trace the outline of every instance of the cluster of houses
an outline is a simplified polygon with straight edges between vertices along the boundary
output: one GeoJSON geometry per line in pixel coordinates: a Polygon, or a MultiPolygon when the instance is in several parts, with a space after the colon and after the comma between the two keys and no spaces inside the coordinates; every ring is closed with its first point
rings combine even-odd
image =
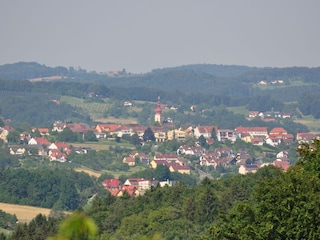
{"type": "Polygon", "coordinates": [[[266,81],[268,80],[262,80],[258,82],[258,85],[265,86],[269,85],[273,85],[277,84],[280,85],[284,84],[284,80],[280,79],[276,79],[278,80],[266,81]]]}
{"type": "Polygon", "coordinates": [[[176,183],[174,182],[169,180],[163,181],[153,180],[141,178],[128,178],[123,184],[119,179],[115,178],[111,178],[113,179],[107,179],[103,182],[103,186],[111,193],[111,195],[119,197],[122,196],[125,192],[131,196],[139,196],[144,194],[146,190],[150,189],[151,187],[155,187],[159,185],[162,187],[166,186],[171,186],[176,183]]]}
{"type": "MultiPolygon", "coordinates": [[[[264,144],[268,144],[272,146],[276,146],[282,143],[286,144],[290,144],[295,141],[302,142],[311,142],[317,135],[309,132],[299,133],[295,136],[289,133],[283,127],[276,127],[268,131],[267,127],[244,127],[240,126],[233,129],[220,129],[216,126],[203,126],[189,127],[185,129],[180,128],[176,129],[164,125],[160,126],[151,126],[156,142],[170,141],[175,139],[179,142],[183,142],[191,136],[197,139],[201,136],[205,138],[208,144],[212,144],[215,141],[224,141],[228,140],[234,142],[238,139],[260,146],[264,144]]],[[[31,133],[25,132],[20,134],[21,142],[26,143],[29,147],[37,147],[39,151],[39,155],[49,155],[50,159],[64,161],[69,151],[68,147],[66,143],[50,143],[47,138],[51,131],[62,132],[65,128],[69,128],[72,132],[84,134],[91,130],[98,139],[104,139],[113,136],[121,137],[125,135],[131,136],[137,134],[141,140],[148,127],[136,124],[97,124],[94,128],[90,128],[87,124],[77,123],[64,123],[58,122],[53,124],[52,129],[46,128],[40,128],[32,130],[37,131],[43,136],[39,138],[31,138],[31,133]],[[44,153],[44,148],[52,151],[44,153]]],[[[0,127],[0,139],[6,142],[8,133],[14,129],[9,126],[0,127]]],[[[179,151],[186,155],[190,152],[195,152],[195,155],[200,155],[202,150],[200,149],[188,147],[184,148],[182,147],[179,151]]],[[[12,153],[19,154],[25,151],[28,151],[28,147],[24,145],[12,146],[12,153]]],[[[130,166],[135,162],[130,158],[125,160],[130,166]]],[[[206,165],[205,161],[211,157],[203,156],[203,164],[206,165]]],[[[85,150],[75,149],[79,152],[87,151],[85,150]]],[[[226,157],[231,155],[223,153],[226,157]]]]}
{"type": "Polygon", "coordinates": [[[171,173],[172,172],[178,172],[184,174],[189,174],[191,173],[190,168],[187,163],[185,159],[177,154],[173,153],[165,154],[155,154],[153,158],[152,158],[147,154],[140,153],[136,151],[132,151],[127,157],[124,157],[123,162],[129,165],[129,166],[133,166],[138,162],[140,162],[149,166],[154,169],[159,165],[163,165],[167,166],[171,173]]]}
{"type": "Polygon", "coordinates": [[[281,151],[276,155],[276,159],[273,162],[269,163],[264,163],[259,165],[257,164],[241,164],[238,171],[239,171],[239,173],[244,175],[249,173],[253,173],[257,172],[260,168],[267,166],[274,166],[279,168],[284,171],[288,171],[287,170],[290,166],[289,158],[288,157],[288,153],[285,151],[281,151]]]}
{"type": "Polygon", "coordinates": [[[257,111],[249,111],[248,115],[248,119],[251,120],[258,117],[261,118],[262,121],[267,122],[273,122],[277,120],[275,119],[288,119],[292,118],[292,114],[288,112],[270,111],[265,112],[257,111]]]}

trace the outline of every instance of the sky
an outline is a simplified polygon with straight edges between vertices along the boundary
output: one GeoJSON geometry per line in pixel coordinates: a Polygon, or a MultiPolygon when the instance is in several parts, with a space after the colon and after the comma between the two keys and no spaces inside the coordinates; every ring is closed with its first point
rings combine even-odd
{"type": "Polygon", "coordinates": [[[191,0],[90,0],[0,0],[0,65],[19,62],[36,62],[52,67],[59,66],[81,68],[88,71],[105,72],[124,69],[132,73],[146,73],[154,69],[193,64],[214,64],[262,67],[291,67],[295,66],[312,67],[320,67],[320,0],[312,0],[191,0]]]}

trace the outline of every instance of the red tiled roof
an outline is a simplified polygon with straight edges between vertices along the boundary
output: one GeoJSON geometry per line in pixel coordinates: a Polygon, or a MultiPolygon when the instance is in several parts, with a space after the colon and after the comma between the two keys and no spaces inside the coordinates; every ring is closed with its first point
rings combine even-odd
{"type": "Polygon", "coordinates": [[[65,149],[69,148],[69,144],[68,144],[64,142],[56,142],[55,145],[56,145],[58,149],[65,149]]]}
{"type": "Polygon", "coordinates": [[[277,128],[273,128],[270,132],[269,134],[287,134],[287,132],[284,128],[280,127],[275,127],[277,128]]]}
{"type": "Polygon", "coordinates": [[[131,162],[135,162],[135,159],[132,157],[125,157],[124,160],[124,162],[130,163],[131,162]]]}
{"type": "Polygon", "coordinates": [[[113,179],[106,179],[103,183],[103,185],[107,188],[120,188],[118,187],[122,185],[122,182],[119,180],[115,178],[113,179]]]}
{"type": "Polygon", "coordinates": [[[289,169],[288,168],[290,167],[290,165],[288,161],[285,161],[279,160],[278,159],[273,162],[274,166],[278,167],[285,171],[289,169]]]}
{"type": "Polygon", "coordinates": [[[47,146],[51,144],[48,140],[47,138],[42,137],[40,138],[34,138],[35,141],[39,144],[43,145],[47,145],[47,146]]]}
{"type": "Polygon", "coordinates": [[[267,132],[267,127],[238,127],[234,130],[237,132],[242,132],[240,133],[245,132],[267,132]]]}

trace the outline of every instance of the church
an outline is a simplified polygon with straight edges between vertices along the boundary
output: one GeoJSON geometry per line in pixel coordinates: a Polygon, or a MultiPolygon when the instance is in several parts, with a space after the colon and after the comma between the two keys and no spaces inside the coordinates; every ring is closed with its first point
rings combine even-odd
{"type": "Polygon", "coordinates": [[[158,96],[158,100],[157,105],[155,112],[155,116],[154,120],[155,118],[155,123],[158,123],[160,126],[162,123],[162,113],[160,100],[160,96],[158,96]]]}

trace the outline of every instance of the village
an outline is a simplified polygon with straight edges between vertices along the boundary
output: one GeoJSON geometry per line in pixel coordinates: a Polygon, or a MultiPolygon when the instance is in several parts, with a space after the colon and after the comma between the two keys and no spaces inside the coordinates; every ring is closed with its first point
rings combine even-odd
{"type": "MultiPolygon", "coordinates": [[[[52,128],[40,127],[42,128],[33,128],[31,132],[24,132],[20,133],[20,144],[9,144],[8,147],[11,155],[36,155],[49,160],[64,163],[68,161],[68,155],[72,152],[79,154],[86,154],[91,151],[90,147],[71,147],[71,144],[66,142],[49,142],[48,137],[53,133],[61,133],[66,129],[83,136],[89,132],[93,133],[97,141],[107,139],[111,141],[115,141],[122,138],[135,135],[141,145],[152,141],[145,136],[151,132],[155,145],[174,140],[182,144],[175,152],[167,153],[158,153],[148,154],[134,150],[127,156],[122,159],[122,162],[132,167],[139,163],[153,169],[157,169],[157,166],[164,165],[172,172],[176,172],[189,175],[198,168],[208,167],[215,170],[219,167],[228,168],[232,166],[237,166],[237,170],[239,174],[255,173],[260,168],[264,166],[271,165],[278,167],[284,171],[288,169],[290,165],[290,160],[286,151],[279,151],[272,162],[264,163],[260,161],[255,162],[251,161],[252,157],[246,149],[241,149],[235,153],[230,147],[219,147],[212,150],[207,149],[200,143],[204,141],[208,147],[216,142],[228,142],[233,143],[240,140],[255,146],[262,146],[266,144],[270,146],[275,147],[281,144],[289,145],[295,142],[301,143],[306,142],[310,143],[316,136],[315,134],[308,132],[299,133],[295,136],[289,133],[282,127],[277,127],[268,131],[267,127],[260,126],[254,127],[244,127],[240,126],[233,129],[219,129],[218,126],[191,126],[185,129],[177,128],[176,130],[173,123],[169,121],[164,121],[162,114],[162,106],[159,97],[157,104],[154,117],[155,125],[150,127],[137,124],[99,123],[93,128],[84,123],[71,123],[57,122],[53,123],[52,128]],[[195,139],[194,144],[190,145],[183,144],[190,138],[195,139]],[[36,132],[40,133],[40,137],[31,137],[36,132]],[[192,164],[190,162],[190,157],[194,160],[192,164]]],[[[137,196],[143,194],[144,191],[158,184],[162,186],[166,185],[170,186],[175,183],[169,180],[163,181],[159,181],[155,179],[129,178],[123,184],[117,179],[107,179],[102,183],[105,187],[112,195],[121,196],[125,191],[131,195],[137,196]]],[[[8,142],[7,135],[14,130],[10,125],[6,125],[0,128],[0,137],[4,142],[8,142]]],[[[262,117],[270,120],[270,113],[262,113],[258,111],[249,111],[248,118],[262,117]]],[[[276,113],[275,117],[287,118],[291,117],[290,114],[284,114],[276,113]]]]}

